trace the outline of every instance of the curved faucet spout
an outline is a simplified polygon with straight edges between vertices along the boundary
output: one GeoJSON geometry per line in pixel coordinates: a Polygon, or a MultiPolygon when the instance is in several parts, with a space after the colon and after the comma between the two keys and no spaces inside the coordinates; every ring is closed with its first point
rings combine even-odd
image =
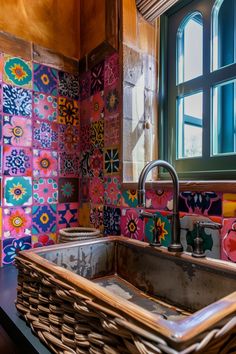
{"type": "Polygon", "coordinates": [[[166,169],[169,173],[171,177],[173,184],[173,207],[172,224],[171,222],[172,228],[172,236],[171,234],[172,239],[171,243],[168,248],[169,251],[174,252],[183,252],[183,247],[180,241],[180,231],[179,210],[178,206],[179,190],[179,182],[177,174],[175,170],[172,165],[167,162],[163,160],[155,160],[148,163],[143,169],[139,177],[138,184],[138,203],[140,207],[145,207],[146,192],[145,191],[145,184],[148,174],[153,168],[158,167],[162,167],[166,169]]]}

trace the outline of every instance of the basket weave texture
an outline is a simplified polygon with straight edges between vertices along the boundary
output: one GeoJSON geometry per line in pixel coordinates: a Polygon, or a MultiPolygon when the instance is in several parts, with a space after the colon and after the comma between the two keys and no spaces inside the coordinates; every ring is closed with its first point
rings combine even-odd
{"type": "Polygon", "coordinates": [[[124,316],[118,313],[111,305],[98,303],[96,299],[82,289],[76,288],[58,279],[56,275],[50,274],[29,261],[16,256],[16,264],[19,269],[16,307],[30,326],[33,331],[52,352],[60,354],[83,354],[87,353],[96,354],[124,354],[128,353],[137,354],[157,354],[162,353],[175,354],[179,353],[183,354],[196,353],[219,354],[236,353],[236,316],[231,318],[223,327],[212,329],[197,341],[181,351],[176,350],[155,332],[151,332],[144,323],[139,326],[124,316]]]}
{"type": "Polygon", "coordinates": [[[99,229],[82,227],[73,227],[69,228],[59,229],[59,243],[63,243],[72,241],[76,241],[87,240],[96,238],[100,237],[101,234],[99,229]]]}

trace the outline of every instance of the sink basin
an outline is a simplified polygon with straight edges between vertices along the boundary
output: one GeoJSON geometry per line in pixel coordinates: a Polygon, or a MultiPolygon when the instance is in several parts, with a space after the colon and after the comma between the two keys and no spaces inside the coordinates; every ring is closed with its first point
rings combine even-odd
{"type": "Polygon", "coordinates": [[[236,265],[212,259],[194,259],[188,253],[174,254],[162,247],[156,249],[145,243],[121,237],[108,237],[100,239],[52,246],[39,249],[20,252],[15,261],[19,270],[18,283],[17,308],[23,315],[40,338],[56,352],[83,353],[203,353],[232,353],[236,351],[236,265]]]}

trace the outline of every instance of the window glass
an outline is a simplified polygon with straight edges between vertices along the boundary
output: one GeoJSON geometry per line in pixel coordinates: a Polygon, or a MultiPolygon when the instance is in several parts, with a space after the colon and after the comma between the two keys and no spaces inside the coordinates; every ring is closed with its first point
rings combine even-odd
{"type": "Polygon", "coordinates": [[[202,16],[198,13],[187,17],[187,20],[184,20],[178,32],[178,44],[177,42],[178,50],[178,83],[181,83],[202,75],[202,71],[203,65],[202,66],[203,56],[203,27],[202,16]]]}
{"type": "Polygon", "coordinates": [[[214,155],[226,153],[232,153],[236,152],[236,109],[235,101],[236,87],[236,80],[230,81],[223,84],[217,85],[213,88],[213,122],[212,126],[213,138],[213,153],[214,155]]]}
{"type": "Polygon", "coordinates": [[[220,0],[215,3],[215,7],[213,13],[213,69],[215,70],[235,62],[235,26],[236,16],[235,12],[236,6],[236,0],[226,0],[224,1],[220,0]]]}
{"type": "Polygon", "coordinates": [[[178,100],[178,158],[184,158],[202,156],[202,132],[203,126],[202,121],[202,105],[203,95],[201,91],[192,95],[186,96],[178,100]]]}

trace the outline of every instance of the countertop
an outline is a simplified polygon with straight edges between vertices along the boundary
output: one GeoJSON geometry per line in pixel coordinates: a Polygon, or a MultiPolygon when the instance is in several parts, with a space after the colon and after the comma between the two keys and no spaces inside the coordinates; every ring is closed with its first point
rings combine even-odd
{"type": "Polygon", "coordinates": [[[15,307],[16,292],[17,282],[17,269],[13,266],[8,266],[0,269],[0,323],[4,328],[8,334],[17,345],[17,346],[23,350],[25,354],[51,354],[51,351],[48,350],[33,333],[30,328],[26,323],[19,315],[15,307]]]}

